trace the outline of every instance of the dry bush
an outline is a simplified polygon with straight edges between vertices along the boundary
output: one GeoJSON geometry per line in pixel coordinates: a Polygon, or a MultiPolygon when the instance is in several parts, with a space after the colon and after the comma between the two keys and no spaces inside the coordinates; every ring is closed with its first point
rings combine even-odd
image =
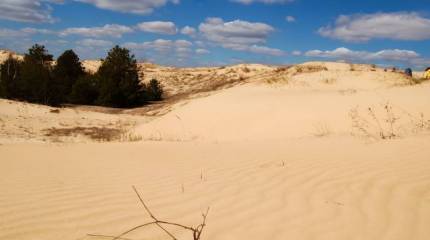
{"type": "Polygon", "coordinates": [[[111,141],[120,140],[123,132],[121,129],[114,128],[100,127],[82,127],[62,128],[58,128],[52,127],[54,128],[49,128],[44,130],[45,136],[52,137],[71,137],[79,135],[85,136],[93,140],[100,141],[111,141]]]}
{"type": "Polygon", "coordinates": [[[324,66],[318,65],[298,65],[300,66],[295,66],[296,74],[307,73],[311,73],[324,71],[328,71],[328,68],[324,66]]]}
{"type": "Polygon", "coordinates": [[[247,67],[243,67],[242,70],[244,73],[248,73],[252,71],[247,67]]]}
{"type": "Polygon", "coordinates": [[[414,78],[416,77],[412,78],[412,82],[410,82],[414,85],[421,84],[424,82],[429,81],[429,79],[423,78],[414,78]]]}
{"type": "Polygon", "coordinates": [[[349,67],[350,65],[350,71],[356,71],[354,64],[350,64],[349,67]]]}
{"type": "Polygon", "coordinates": [[[277,73],[286,72],[287,70],[291,68],[291,66],[282,66],[280,67],[279,67],[274,70],[276,74],[277,73]]]}
{"type": "Polygon", "coordinates": [[[337,79],[333,78],[325,78],[327,79],[323,79],[322,82],[323,84],[332,85],[336,83],[337,81],[337,79]]]}
{"type": "Polygon", "coordinates": [[[318,137],[326,137],[332,134],[332,131],[328,124],[324,123],[318,123],[314,125],[314,130],[312,134],[313,136],[318,137]]]}
{"type": "Polygon", "coordinates": [[[398,138],[402,137],[402,134],[416,133],[430,130],[430,120],[425,119],[424,114],[421,113],[419,118],[401,109],[396,109],[388,102],[377,108],[368,107],[366,112],[363,114],[358,107],[355,108],[350,111],[349,115],[352,121],[353,134],[361,135],[368,138],[386,140],[398,138]],[[401,114],[404,118],[401,123],[401,114]]]}
{"type": "Polygon", "coordinates": [[[124,239],[124,236],[131,233],[143,228],[154,225],[158,227],[162,231],[173,240],[177,240],[177,238],[166,228],[167,226],[179,228],[188,231],[192,234],[192,240],[200,240],[204,229],[206,226],[206,220],[208,215],[209,207],[205,213],[202,213],[202,223],[201,223],[195,227],[191,226],[182,225],[177,223],[160,220],[155,216],[149,208],[144,201],[142,197],[133,185],[133,189],[137,196],[140,202],[147,213],[153,221],[148,223],[142,224],[134,227],[116,236],[112,236],[92,234],[88,234],[88,236],[93,237],[101,237],[112,238],[112,240],[117,240],[124,239]]]}
{"type": "Polygon", "coordinates": [[[357,90],[355,89],[350,88],[348,89],[339,90],[339,93],[342,95],[349,95],[356,94],[357,92],[357,90]]]}
{"type": "Polygon", "coordinates": [[[54,127],[43,130],[45,133],[44,135],[48,137],[58,138],[59,137],[75,137],[81,135],[89,138],[96,141],[103,142],[121,141],[122,142],[134,142],[143,140],[142,136],[129,132],[125,128],[121,127],[117,128],[101,127],[81,127],[59,128],[54,127]]]}

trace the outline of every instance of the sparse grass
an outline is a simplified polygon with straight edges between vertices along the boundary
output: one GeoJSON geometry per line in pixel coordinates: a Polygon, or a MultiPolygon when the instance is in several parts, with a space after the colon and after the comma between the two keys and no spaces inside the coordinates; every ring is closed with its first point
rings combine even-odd
{"type": "Polygon", "coordinates": [[[429,81],[429,79],[423,78],[414,78],[413,76],[412,81],[412,83],[415,85],[421,84],[427,81],[429,81]]]}
{"type": "Polygon", "coordinates": [[[244,73],[248,73],[252,71],[247,67],[243,67],[242,70],[244,73]]]}
{"type": "Polygon", "coordinates": [[[309,73],[325,71],[328,71],[328,68],[324,66],[318,65],[298,65],[300,66],[295,66],[296,73],[295,74],[309,73]]]}
{"type": "Polygon", "coordinates": [[[336,83],[337,81],[337,79],[333,78],[327,78],[325,79],[324,80],[323,78],[322,83],[328,85],[332,85],[336,83]]]}
{"type": "Polygon", "coordinates": [[[52,137],[71,137],[79,135],[85,136],[93,140],[100,141],[112,141],[121,139],[122,130],[114,128],[100,127],[82,127],[62,128],[58,128],[52,127],[54,128],[49,128],[44,130],[45,136],[52,137]]]}
{"type": "Polygon", "coordinates": [[[58,128],[49,128],[44,130],[45,136],[53,138],[58,140],[59,137],[69,137],[84,136],[92,140],[100,142],[110,142],[114,141],[127,142],[135,142],[143,140],[142,136],[129,132],[123,128],[96,127],[80,127],[58,128]]]}
{"type": "Polygon", "coordinates": [[[312,134],[316,137],[326,137],[332,134],[331,128],[325,123],[318,123],[314,125],[314,130],[312,134]]]}
{"type": "Polygon", "coordinates": [[[430,120],[426,119],[422,113],[417,117],[403,110],[397,109],[396,111],[393,105],[388,102],[379,107],[368,107],[364,114],[360,111],[358,107],[355,108],[350,111],[349,115],[352,121],[353,134],[376,140],[387,140],[399,138],[405,134],[416,133],[430,130],[430,120]],[[400,122],[402,115],[406,121],[400,122]]]}

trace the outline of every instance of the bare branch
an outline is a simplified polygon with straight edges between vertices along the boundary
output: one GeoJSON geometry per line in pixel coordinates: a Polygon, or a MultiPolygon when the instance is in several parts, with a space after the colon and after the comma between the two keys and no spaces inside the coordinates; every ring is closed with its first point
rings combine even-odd
{"type": "Polygon", "coordinates": [[[181,228],[192,232],[193,236],[193,240],[200,240],[203,230],[206,225],[206,219],[209,212],[209,208],[202,214],[203,220],[201,224],[196,227],[191,227],[176,223],[169,222],[160,220],[152,213],[137,190],[135,186],[131,186],[139,199],[140,202],[146,211],[149,215],[154,221],[136,226],[116,236],[110,236],[102,235],[88,234],[88,236],[93,237],[101,237],[112,238],[112,240],[130,240],[132,239],[122,238],[126,235],[139,229],[152,225],[156,225],[174,240],[178,239],[163,226],[164,225],[171,226],[181,228]]]}

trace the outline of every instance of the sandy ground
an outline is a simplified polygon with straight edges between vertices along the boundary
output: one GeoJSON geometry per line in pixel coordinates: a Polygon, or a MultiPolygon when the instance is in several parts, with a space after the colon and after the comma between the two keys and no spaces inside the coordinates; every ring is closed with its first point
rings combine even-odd
{"type": "MultiPolygon", "coordinates": [[[[58,109],[4,100],[0,100],[0,239],[86,239],[104,240],[110,238],[88,236],[87,234],[117,235],[135,226],[151,221],[130,186],[136,186],[155,215],[162,219],[192,226],[200,225],[202,212],[211,207],[202,239],[230,240],[235,239],[277,239],[332,240],[336,239],[379,240],[429,239],[430,212],[430,82],[414,85],[406,76],[365,65],[353,65],[334,63],[309,63],[293,67],[271,67],[259,65],[214,68],[210,71],[235,71],[241,83],[207,88],[204,93],[196,91],[163,106],[155,116],[148,117],[142,109],[118,113],[101,109],[96,112],[82,107],[58,109]],[[114,134],[109,140],[97,136],[105,134],[114,134]],[[105,129],[121,129],[113,133],[105,129]]],[[[209,69],[174,69],[163,71],[155,67],[152,73],[165,77],[163,83],[170,86],[173,93],[184,92],[173,82],[173,71],[187,81],[186,75],[209,69]]],[[[128,239],[170,239],[156,227],[149,227],[124,236],[128,239]]],[[[192,239],[190,234],[180,229],[168,228],[179,239],[192,239]]],[[[211,82],[210,78],[196,79],[190,86],[211,82]]]]}

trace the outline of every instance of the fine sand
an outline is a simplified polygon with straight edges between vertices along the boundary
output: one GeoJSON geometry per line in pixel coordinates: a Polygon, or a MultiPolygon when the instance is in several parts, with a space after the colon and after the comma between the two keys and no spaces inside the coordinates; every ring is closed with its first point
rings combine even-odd
{"type": "MultiPolygon", "coordinates": [[[[180,69],[146,65],[144,81],[156,75],[168,88],[169,100],[154,107],[121,111],[110,109],[78,106],[58,109],[0,99],[0,239],[45,240],[102,240],[111,238],[87,234],[115,236],[133,227],[152,221],[133,192],[132,186],[136,186],[151,210],[160,219],[195,227],[202,222],[202,213],[210,209],[202,239],[225,240],[247,239],[354,240],[427,240],[430,234],[430,82],[415,85],[401,73],[389,72],[366,65],[315,62],[291,67],[276,67],[260,65],[240,65],[222,68],[180,69]]],[[[124,239],[170,239],[157,227],[147,227],[126,235],[124,239]]],[[[192,239],[191,234],[181,229],[168,228],[179,239],[192,239]]]]}

